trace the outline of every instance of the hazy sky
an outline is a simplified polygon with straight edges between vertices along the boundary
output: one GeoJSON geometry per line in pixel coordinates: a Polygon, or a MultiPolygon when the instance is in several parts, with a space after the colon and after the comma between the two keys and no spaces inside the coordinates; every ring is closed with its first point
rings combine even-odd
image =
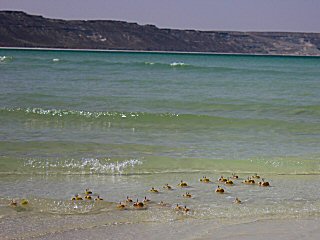
{"type": "Polygon", "coordinates": [[[320,0],[0,0],[0,10],[21,10],[31,14],[41,15],[45,17],[68,19],[100,19],[121,20],[140,23],[138,24],[153,24],[161,28],[197,29],[200,30],[227,30],[250,31],[295,31],[320,32],[320,0]]]}

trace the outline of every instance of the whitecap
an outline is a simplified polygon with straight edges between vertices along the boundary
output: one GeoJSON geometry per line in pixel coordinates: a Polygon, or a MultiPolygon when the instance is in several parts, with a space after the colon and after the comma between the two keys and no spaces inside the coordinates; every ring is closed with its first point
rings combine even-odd
{"type": "Polygon", "coordinates": [[[170,66],[176,67],[177,66],[186,66],[188,65],[183,62],[173,62],[169,64],[171,65],[170,66]]]}
{"type": "MultiPolygon", "coordinates": [[[[69,171],[72,169],[76,171],[83,171],[88,170],[91,174],[102,173],[122,174],[125,170],[129,168],[133,168],[138,165],[142,165],[142,161],[135,159],[131,159],[122,161],[110,162],[109,163],[95,158],[84,158],[80,160],[73,159],[61,161],[57,160],[58,161],[50,161],[47,159],[29,159],[25,161],[24,166],[29,167],[36,169],[43,169],[49,171],[55,172],[55,170],[61,170],[66,169],[69,171]]],[[[110,161],[110,159],[107,160],[110,161]]]]}
{"type": "Polygon", "coordinates": [[[1,63],[8,62],[14,59],[12,58],[14,57],[8,56],[0,56],[0,61],[1,63]]]}

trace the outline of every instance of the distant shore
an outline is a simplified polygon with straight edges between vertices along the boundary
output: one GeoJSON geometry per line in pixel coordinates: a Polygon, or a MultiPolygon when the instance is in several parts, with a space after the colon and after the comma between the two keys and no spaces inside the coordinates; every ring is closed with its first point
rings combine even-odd
{"type": "Polygon", "coordinates": [[[219,54],[244,55],[283,56],[320,56],[320,33],[296,32],[254,32],[248,31],[244,32],[234,31],[217,31],[183,30],[179,29],[159,28],[153,24],[141,25],[134,23],[122,21],[106,20],[73,20],[51,19],[40,16],[33,15],[20,11],[0,11],[0,46],[5,47],[11,47],[53,49],[91,49],[95,49],[103,51],[123,51],[169,53],[219,54]]]}

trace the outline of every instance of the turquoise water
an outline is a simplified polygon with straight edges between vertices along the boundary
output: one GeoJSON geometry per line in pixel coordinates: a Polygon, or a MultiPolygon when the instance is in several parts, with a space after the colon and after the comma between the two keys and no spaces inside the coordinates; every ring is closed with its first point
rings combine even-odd
{"type": "Polygon", "coordinates": [[[223,171],[257,171],[283,173],[320,173],[320,58],[296,57],[237,56],[149,53],[121,53],[99,52],[1,50],[1,56],[6,56],[1,62],[0,117],[2,172],[18,171],[24,173],[31,171],[42,171],[41,167],[45,162],[58,167],[49,167],[51,172],[65,173],[64,162],[81,164],[85,161],[96,160],[103,165],[97,172],[109,174],[114,172],[103,168],[108,162],[127,161],[139,162],[137,172],[217,169],[223,171]],[[38,162],[34,166],[30,162],[38,162]]]}
{"type": "MultiPolygon", "coordinates": [[[[265,214],[281,216],[309,213],[319,215],[319,194],[314,189],[319,187],[320,160],[320,60],[316,57],[285,57],[193,54],[72,51],[1,50],[0,52],[0,178],[2,213],[7,216],[7,201],[11,198],[27,197],[40,207],[34,214],[53,208],[58,215],[66,211],[75,212],[68,201],[73,194],[89,187],[108,197],[110,203],[120,201],[127,195],[141,196],[147,193],[151,185],[160,187],[167,182],[175,186],[182,179],[190,181],[197,196],[194,200],[179,200],[179,194],[155,196],[157,201],[163,199],[173,204],[180,201],[196,209],[193,214],[197,217],[237,216],[259,218],[265,214]],[[224,204],[209,202],[210,195],[197,180],[204,174],[216,179],[221,175],[229,175],[233,172],[239,174],[242,180],[256,172],[268,178],[276,187],[262,190],[258,187],[250,188],[249,195],[239,180],[222,201],[231,203],[236,194],[249,203],[240,212],[224,204]],[[64,202],[62,210],[57,210],[56,200],[64,202]],[[307,196],[300,196],[306,187],[308,192],[307,196]],[[260,209],[261,200],[267,205],[260,209]],[[289,188],[292,180],[296,188],[289,188]],[[248,208],[254,209],[249,215],[248,208]],[[216,208],[222,210],[218,214],[216,208]]],[[[175,215],[169,211],[162,219],[172,219],[175,215]]],[[[93,206],[89,204],[83,211],[90,212],[93,206]]],[[[145,221],[149,213],[144,212],[140,217],[145,221]]],[[[97,212],[110,206],[93,208],[97,212]]],[[[109,220],[119,216],[117,212],[109,220]]],[[[219,197],[215,196],[214,200],[219,202],[219,197]]]]}

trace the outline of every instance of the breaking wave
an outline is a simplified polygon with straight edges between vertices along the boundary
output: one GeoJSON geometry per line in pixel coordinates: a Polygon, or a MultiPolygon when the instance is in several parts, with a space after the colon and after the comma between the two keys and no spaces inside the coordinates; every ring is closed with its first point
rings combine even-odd
{"type": "Polygon", "coordinates": [[[0,56],[0,63],[4,63],[11,62],[13,59],[13,57],[11,56],[0,56]]]}
{"type": "Polygon", "coordinates": [[[70,159],[72,160],[58,160],[54,161],[46,159],[29,159],[25,161],[24,166],[29,167],[42,171],[53,173],[65,172],[70,173],[79,174],[77,173],[94,174],[122,174],[138,165],[142,165],[142,161],[136,159],[132,159],[123,161],[110,162],[110,159],[105,160],[101,160],[96,158],[84,158],[80,160],[70,159]]]}

